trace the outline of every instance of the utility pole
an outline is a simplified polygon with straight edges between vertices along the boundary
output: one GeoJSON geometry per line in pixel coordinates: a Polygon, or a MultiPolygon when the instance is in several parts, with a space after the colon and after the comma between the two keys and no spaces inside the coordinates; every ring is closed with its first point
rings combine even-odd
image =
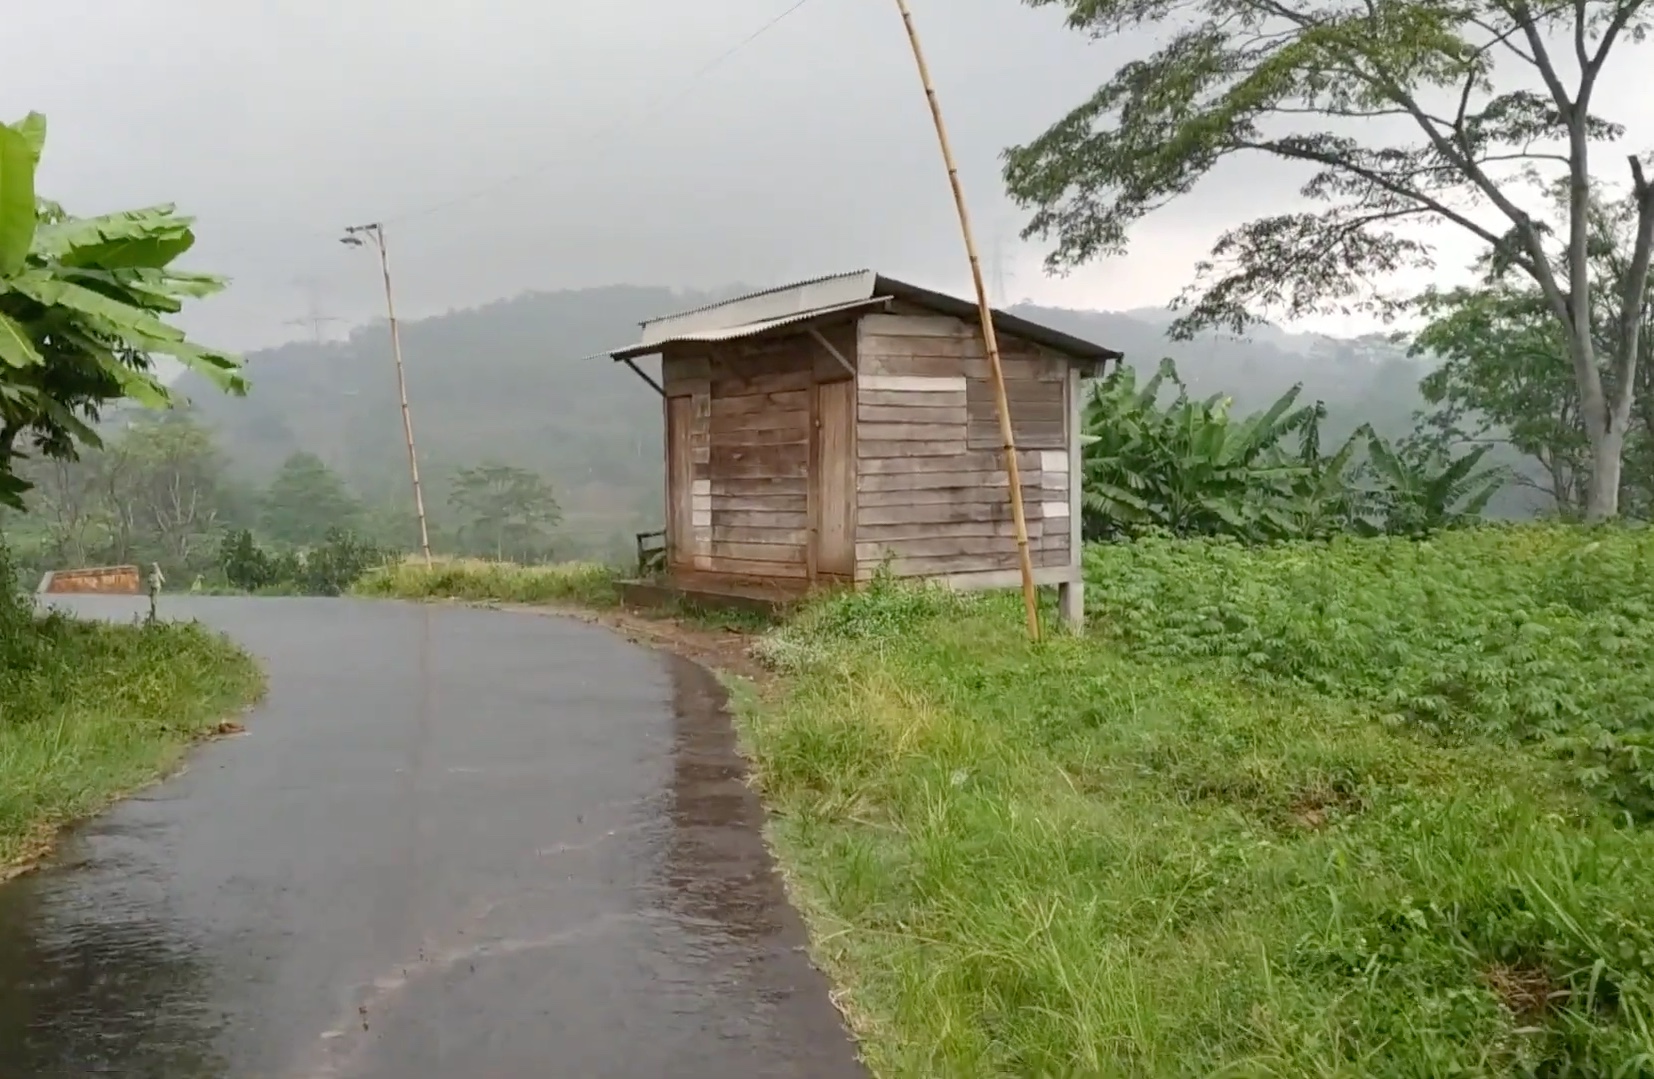
{"type": "Polygon", "coordinates": [[[383,227],[380,223],[375,223],[347,227],[341,241],[348,246],[359,247],[369,241],[377,248],[382,272],[393,355],[395,365],[402,418],[420,537],[421,548],[427,570],[431,568],[432,561],[410,409],[407,394],[404,367],[394,303],[392,282],[383,227]]]}
{"type": "Polygon", "coordinates": [[[1028,635],[1037,642],[1040,638],[1038,602],[1026,524],[1014,436],[992,310],[957,168],[930,73],[914,24],[907,0],[896,0],[906,31],[929,107],[952,191],[978,303],[978,313],[994,391],[1009,487],[1014,531],[1017,544],[1028,635]]]}

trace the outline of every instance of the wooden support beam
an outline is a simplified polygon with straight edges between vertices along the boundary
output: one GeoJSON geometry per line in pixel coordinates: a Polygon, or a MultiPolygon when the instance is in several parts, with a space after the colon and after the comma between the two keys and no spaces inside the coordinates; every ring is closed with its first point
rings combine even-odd
{"type": "Polygon", "coordinates": [[[814,326],[806,328],[809,335],[825,349],[844,369],[853,378],[856,373],[854,365],[814,326]]]}
{"type": "Polygon", "coordinates": [[[664,399],[668,395],[663,387],[638,367],[632,359],[628,357],[622,361],[636,374],[655,390],[664,399]]]}

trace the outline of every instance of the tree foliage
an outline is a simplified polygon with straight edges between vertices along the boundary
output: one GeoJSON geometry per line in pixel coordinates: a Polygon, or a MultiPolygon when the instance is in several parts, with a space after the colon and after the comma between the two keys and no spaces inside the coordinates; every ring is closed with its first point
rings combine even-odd
{"type": "Polygon", "coordinates": [[[72,459],[80,445],[99,445],[95,424],[106,405],[128,397],[150,407],[168,407],[173,397],[156,373],[155,358],[168,355],[235,393],[245,390],[238,358],[193,344],[163,317],[181,311],[184,300],[210,295],[223,287],[222,279],[178,269],[172,264],[194,244],[191,222],[166,205],[90,218],[76,218],[37,198],[33,181],[45,142],[45,119],[33,113],[20,123],[0,126],[0,501],[17,508],[27,486],[15,469],[18,458],[32,451],[49,458],[72,459]]]}
{"type": "Polygon", "coordinates": [[[489,552],[500,561],[509,556],[530,561],[542,552],[549,541],[549,529],[561,520],[561,512],[549,483],[534,471],[489,460],[474,467],[458,470],[453,479],[448,499],[450,507],[461,517],[461,537],[468,547],[489,552]]]}
{"type": "Polygon", "coordinates": [[[1589,443],[1580,421],[1577,387],[1566,359],[1566,345],[1559,327],[1531,292],[1498,285],[1433,292],[1424,297],[1421,310],[1430,320],[1414,340],[1413,352],[1434,358],[1439,364],[1420,381],[1421,392],[1433,409],[1424,416],[1420,435],[1440,447],[1504,441],[1539,464],[1545,492],[1563,515],[1581,514],[1590,463],[1589,443]]]}
{"type": "Polygon", "coordinates": [[[279,543],[301,546],[322,544],[332,529],[352,530],[360,525],[363,512],[362,504],[340,477],[315,454],[301,451],[287,458],[270,482],[261,506],[260,523],[265,535],[279,543]]]}
{"type": "Polygon", "coordinates": [[[393,552],[342,528],[332,528],[325,535],[320,543],[306,549],[286,548],[269,549],[260,545],[250,530],[243,529],[226,532],[219,547],[219,562],[227,584],[248,592],[273,592],[331,596],[341,595],[366,574],[392,560],[393,552]]]}
{"type": "Polygon", "coordinates": [[[81,449],[73,458],[40,458],[22,462],[18,478],[30,485],[24,513],[13,510],[6,532],[16,555],[36,569],[62,569],[101,564],[159,563],[168,577],[183,582],[210,566],[216,534],[240,513],[236,491],[226,472],[227,460],[211,433],[184,411],[146,415],[105,436],[98,447],[81,449]]]}
{"type": "Polygon", "coordinates": [[[1654,191],[1637,156],[1631,157],[1621,289],[1608,290],[1588,272],[1592,206],[1609,200],[1590,157],[1594,144],[1619,137],[1621,128],[1591,112],[1597,82],[1617,43],[1642,38],[1649,24],[1642,0],[1587,0],[1537,9],[1523,0],[1297,0],[1196,0],[1027,0],[1035,6],[1062,3],[1072,26],[1100,36],[1169,24],[1171,35],[1151,56],[1124,64],[1093,96],[1033,142],[1010,151],[1006,175],[1012,195],[1035,211],[1028,233],[1056,237],[1050,265],[1059,269],[1125,249],[1132,224],[1188,192],[1227,160],[1256,154],[1307,170],[1299,194],[1314,207],[1258,218],[1221,236],[1188,297],[1180,333],[1217,325],[1238,330],[1267,315],[1359,309],[1388,313],[1402,301],[1375,290],[1373,282],[1397,271],[1429,267],[1432,251],[1420,226],[1450,224],[1481,240],[1501,264],[1531,280],[1564,338],[1592,456],[1586,503],[1594,518],[1616,513],[1620,462],[1633,399],[1643,303],[1654,236],[1654,191]],[[1604,305],[1616,328],[1604,378],[1592,312],[1604,305]],[[1563,222],[1553,228],[1540,206],[1557,182],[1564,192],[1563,222]]]}
{"type": "MultiPolygon", "coordinates": [[[[1566,337],[1537,287],[1509,274],[1496,258],[1483,262],[1484,279],[1475,286],[1425,292],[1418,307],[1429,321],[1414,338],[1412,352],[1440,362],[1421,383],[1422,394],[1435,408],[1426,421],[1438,445],[1503,440],[1539,464],[1545,490],[1563,515],[1583,515],[1592,463],[1578,385],[1571,368],[1566,337]]],[[[1597,287],[1591,325],[1602,379],[1611,387],[1616,376],[1611,363],[1622,330],[1611,298],[1623,290],[1627,269],[1623,257],[1634,212],[1622,201],[1592,208],[1589,268],[1597,287]]],[[[1654,499],[1654,336],[1646,332],[1651,313],[1646,300],[1639,314],[1644,326],[1637,336],[1636,384],[1621,481],[1623,509],[1645,515],[1654,499]]]]}
{"type": "Polygon", "coordinates": [[[1449,452],[1427,444],[1423,446],[1410,440],[1395,448],[1370,430],[1363,431],[1367,438],[1366,473],[1377,481],[1366,500],[1370,510],[1376,514],[1376,528],[1387,534],[1421,538],[1446,529],[1478,523],[1489,502],[1509,478],[1505,469],[1479,467],[1491,447],[1479,445],[1456,457],[1449,452]]]}

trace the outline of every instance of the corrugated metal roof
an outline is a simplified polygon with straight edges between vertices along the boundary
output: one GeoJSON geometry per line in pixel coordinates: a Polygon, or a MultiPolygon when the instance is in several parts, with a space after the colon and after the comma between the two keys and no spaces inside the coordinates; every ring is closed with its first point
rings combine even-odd
{"type": "Polygon", "coordinates": [[[643,321],[639,325],[646,331],[653,325],[671,320],[686,319],[721,310],[737,304],[746,305],[751,302],[774,297],[778,294],[800,292],[816,286],[848,279],[859,279],[873,271],[860,270],[843,273],[829,274],[785,285],[768,288],[680,312],[643,321]]]}
{"type": "MultiPolygon", "coordinates": [[[[619,361],[656,353],[669,344],[720,342],[750,338],[785,327],[795,327],[822,319],[860,311],[871,312],[886,307],[891,299],[887,297],[875,297],[815,308],[780,317],[728,326],[715,326],[704,330],[688,329],[675,330],[663,336],[646,334],[644,343],[607,353],[613,359],[619,361]]],[[[676,322],[677,316],[668,321],[676,322]]]]}
{"type": "MultiPolygon", "coordinates": [[[[679,341],[711,341],[749,338],[783,327],[899,299],[971,321],[978,317],[976,303],[916,286],[866,270],[821,277],[752,294],[642,323],[641,339],[637,344],[607,353],[618,361],[658,352],[666,344],[679,341]]],[[[994,326],[1005,333],[1040,343],[1078,359],[1118,360],[1121,353],[997,309],[993,312],[994,326]]]]}

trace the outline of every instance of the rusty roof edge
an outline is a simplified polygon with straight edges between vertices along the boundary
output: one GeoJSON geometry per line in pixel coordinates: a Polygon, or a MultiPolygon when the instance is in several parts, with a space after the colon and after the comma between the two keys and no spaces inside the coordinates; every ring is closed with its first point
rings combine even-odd
{"type": "Polygon", "coordinates": [[[780,329],[802,326],[836,316],[852,313],[868,313],[887,308],[895,296],[874,296],[869,298],[809,310],[785,316],[717,329],[689,331],[602,353],[617,362],[658,353],[670,345],[684,343],[713,343],[749,339],[780,329]]]}
{"type": "MultiPolygon", "coordinates": [[[[870,269],[822,276],[748,294],[709,305],[644,321],[640,341],[623,349],[599,354],[618,358],[652,354],[671,341],[702,339],[740,339],[830,310],[852,306],[883,295],[975,322],[980,312],[975,302],[882,275],[870,269]],[[710,314],[745,304],[753,308],[740,323],[719,325],[710,314]],[[813,298],[816,306],[803,306],[813,298]]],[[[1121,361],[1124,353],[997,308],[992,311],[995,327],[1081,360],[1121,361]]]]}
{"type": "Polygon", "coordinates": [[[705,313],[733,305],[794,290],[798,290],[831,281],[849,279],[864,276],[876,278],[876,273],[870,269],[855,270],[825,274],[805,280],[792,282],[743,294],[699,307],[643,320],[638,324],[641,330],[655,324],[705,313]]]}
{"type": "MultiPolygon", "coordinates": [[[[1096,360],[1122,360],[1122,352],[1024,318],[1000,308],[990,308],[995,328],[1077,357],[1096,360]]],[[[876,274],[875,292],[955,315],[973,321],[979,321],[980,311],[976,302],[876,274]]]]}

